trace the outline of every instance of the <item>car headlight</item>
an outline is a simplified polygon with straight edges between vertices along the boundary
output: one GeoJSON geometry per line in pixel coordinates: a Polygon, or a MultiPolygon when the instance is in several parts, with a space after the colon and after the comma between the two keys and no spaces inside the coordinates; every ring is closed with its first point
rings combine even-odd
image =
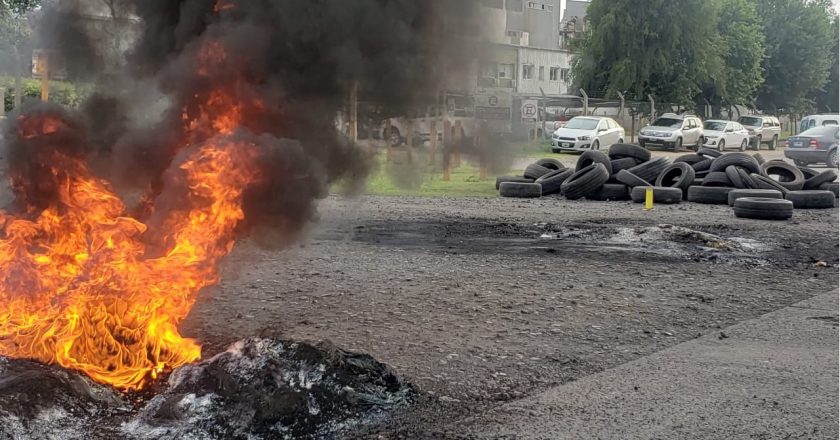
{"type": "Polygon", "coordinates": [[[715,135],[714,135],[706,135],[705,137],[708,139],[715,139],[719,137],[715,135]]]}
{"type": "Polygon", "coordinates": [[[591,136],[582,136],[578,137],[578,140],[585,141],[591,140],[591,136]]]}
{"type": "Polygon", "coordinates": [[[651,133],[647,130],[645,129],[641,129],[639,134],[642,135],[648,135],[651,133]]]}

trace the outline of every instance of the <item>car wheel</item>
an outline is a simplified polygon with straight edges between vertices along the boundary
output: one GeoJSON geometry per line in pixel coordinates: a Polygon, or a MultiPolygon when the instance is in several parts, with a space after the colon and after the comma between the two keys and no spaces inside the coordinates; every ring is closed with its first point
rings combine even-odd
{"type": "Polygon", "coordinates": [[[617,143],[618,144],[623,144],[625,143],[624,140],[625,139],[619,139],[617,143]]]}
{"type": "Polygon", "coordinates": [[[591,149],[594,150],[600,150],[600,144],[598,139],[594,140],[591,146],[591,149]]]}
{"type": "Polygon", "coordinates": [[[836,148],[832,150],[831,150],[828,155],[827,162],[828,166],[834,168],[838,168],[838,149],[836,148]]]}
{"type": "Polygon", "coordinates": [[[646,148],[645,142],[640,140],[639,142],[639,146],[642,148],[646,148]]]}
{"type": "Polygon", "coordinates": [[[702,136],[700,136],[695,147],[694,151],[698,151],[701,147],[702,148],[705,143],[705,138],[702,136]]]}
{"type": "Polygon", "coordinates": [[[681,150],[682,149],[683,139],[678,137],[674,145],[674,151],[677,152],[681,150]]]}
{"type": "Polygon", "coordinates": [[[757,150],[757,151],[761,149],[762,138],[760,135],[756,137],[755,150],[757,150]]]}
{"type": "Polygon", "coordinates": [[[778,136],[774,136],[770,143],[769,144],[769,150],[774,150],[777,148],[778,140],[778,136]]]}
{"type": "Polygon", "coordinates": [[[748,143],[747,139],[744,139],[741,144],[739,150],[742,152],[746,150],[747,148],[748,143]]]}
{"type": "Polygon", "coordinates": [[[723,140],[721,140],[718,145],[718,150],[719,152],[723,152],[725,149],[725,141],[723,140]]]}

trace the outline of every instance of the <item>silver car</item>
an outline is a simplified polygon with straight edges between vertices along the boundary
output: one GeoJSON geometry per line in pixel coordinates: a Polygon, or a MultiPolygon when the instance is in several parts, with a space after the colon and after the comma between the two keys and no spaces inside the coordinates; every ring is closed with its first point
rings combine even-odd
{"type": "Polygon", "coordinates": [[[681,150],[683,146],[691,145],[697,148],[702,147],[705,141],[702,122],[698,117],[690,115],[679,115],[671,113],[666,113],[639,132],[639,145],[645,148],[653,146],[677,151],[681,150]]]}
{"type": "Polygon", "coordinates": [[[562,127],[556,130],[552,136],[552,150],[554,153],[605,149],[616,143],[624,143],[625,131],[617,122],[610,118],[602,117],[579,116],[571,119],[562,127]]]}

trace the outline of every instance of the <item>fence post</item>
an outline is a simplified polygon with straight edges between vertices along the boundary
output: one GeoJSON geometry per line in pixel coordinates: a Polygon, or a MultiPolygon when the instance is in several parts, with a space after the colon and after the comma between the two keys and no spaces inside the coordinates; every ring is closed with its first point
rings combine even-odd
{"type": "Polygon", "coordinates": [[[350,134],[349,132],[350,138],[354,145],[357,143],[358,139],[358,82],[354,82],[350,91],[349,102],[350,134]]]}
{"type": "Polygon", "coordinates": [[[582,89],[579,90],[582,96],[584,101],[583,102],[584,107],[582,108],[584,109],[583,116],[588,116],[589,104],[589,99],[587,94],[584,89],[580,88],[582,89]]]}
{"type": "Polygon", "coordinates": [[[413,152],[414,142],[415,128],[414,119],[410,119],[406,141],[407,149],[407,162],[412,165],[413,162],[413,152]]]}
{"type": "Polygon", "coordinates": [[[432,114],[433,118],[430,123],[430,153],[429,163],[434,165],[436,159],[436,155],[438,147],[438,126],[437,115],[433,115],[432,114]]]}
{"type": "Polygon", "coordinates": [[[655,101],[652,95],[649,94],[648,97],[650,101],[651,110],[651,114],[650,115],[652,121],[655,117],[656,110],[655,107],[655,101]]]}
{"type": "Polygon", "coordinates": [[[619,92],[618,95],[620,99],[620,103],[619,114],[618,112],[619,119],[623,119],[623,116],[625,108],[625,99],[624,94],[619,92]]]}
{"type": "Polygon", "coordinates": [[[453,160],[453,168],[459,168],[461,165],[460,151],[461,143],[463,140],[462,125],[462,121],[456,120],[454,124],[454,137],[453,160]]]}
{"type": "Polygon", "coordinates": [[[384,133],[384,138],[386,145],[386,162],[391,164],[392,158],[392,144],[391,140],[392,130],[391,121],[389,117],[386,122],[384,133]]]}
{"type": "Polygon", "coordinates": [[[474,137],[475,143],[474,142],[475,148],[478,152],[479,156],[480,180],[483,181],[487,179],[487,165],[486,161],[485,152],[481,145],[482,134],[485,128],[483,123],[479,124],[479,125],[474,137]]]}
{"type": "Polygon", "coordinates": [[[443,125],[444,129],[443,136],[443,181],[450,181],[451,173],[451,131],[452,123],[446,118],[443,125]]]}

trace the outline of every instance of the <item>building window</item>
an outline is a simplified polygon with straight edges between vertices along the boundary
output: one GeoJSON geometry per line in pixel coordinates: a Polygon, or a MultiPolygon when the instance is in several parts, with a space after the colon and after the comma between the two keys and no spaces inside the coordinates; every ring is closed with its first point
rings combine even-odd
{"type": "Polygon", "coordinates": [[[560,78],[560,70],[562,70],[558,67],[551,67],[550,70],[550,81],[558,81],[560,78]]]}
{"type": "Polygon", "coordinates": [[[529,79],[533,79],[534,77],[534,65],[532,64],[527,64],[523,65],[523,73],[522,78],[527,80],[529,79]]]}
{"type": "Polygon", "coordinates": [[[514,79],[515,66],[514,64],[498,64],[498,77],[501,78],[514,79]]]}
{"type": "Polygon", "coordinates": [[[506,3],[506,9],[510,11],[517,12],[522,12],[523,10],[523,0],[507,0],[506,3]]]}
{"type": "Polygon", "coordinates": [[[527,6],[529,9],[542,10],[540,11],[552,12],[553,10],[553,5],[537,2],[529,2],[531,1],[527,2],[527,6]]]}
{"type": "Polygon", "coordinates": [[[542,81],[545,79],[545,68],[544,66],[540,66],[539,69],[539,80],[542,81]]]}
{"type": "Polygon", "coordinates": [[[560,76],[562,81],[567,82],[569,81],[569,70],[568,68],[564,68],[562,69],[561,70],[561,76],[560,76]]]}

